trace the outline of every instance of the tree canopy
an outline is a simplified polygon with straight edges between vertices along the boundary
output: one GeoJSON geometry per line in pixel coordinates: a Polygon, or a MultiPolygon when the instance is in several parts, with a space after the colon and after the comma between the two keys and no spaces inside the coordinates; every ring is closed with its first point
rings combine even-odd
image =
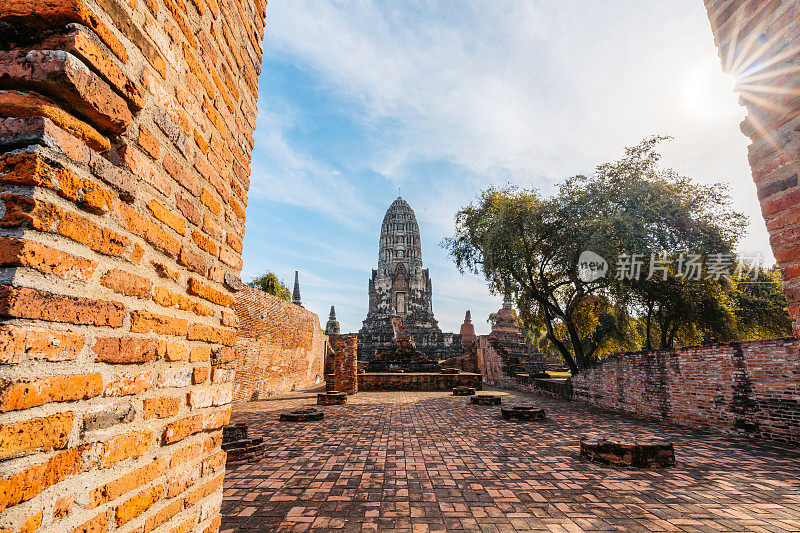
{"type": "Polygon", "coordinates": [[[620,350],[694,344],[711,339],[723,341],[738,339],[745,330],[759,333],[784,330],[759,326],[767,318],[748,315],[746,328],[737,309],[764,308],[766,297],[772,310],[781,311],[774,289],[758,289],[729,280],[719,263],[730,268],[737,240],[746,225],[745,217],[731,208],[727,188],[722,184],[702,185],[671,170],[660,168],[657,145],[663,137],[653,137],[627,149],[622,159],[597,166],[595,173],[568,178],[551,198],[534,191],[514,187],[490,188],[480,194],[476,202],[457,211],[455,235],[443,241],[460,270],[483,275],[494,292],[513,296],[532,338],[541,337],[540,345],[560,355],[573,372],[592,366],[603,355],[620,350]],[[598,275],[585,271],[587,253],[598,275]]]}
{"type": "Polygon", "coordinates": [[[292,301],[292,293],[288,286],[283,282],[272,272],[267,272],[250,281],[248,285],[252,287],[257,288],[267,293],[274,295],[287,301],[292,301]]]}

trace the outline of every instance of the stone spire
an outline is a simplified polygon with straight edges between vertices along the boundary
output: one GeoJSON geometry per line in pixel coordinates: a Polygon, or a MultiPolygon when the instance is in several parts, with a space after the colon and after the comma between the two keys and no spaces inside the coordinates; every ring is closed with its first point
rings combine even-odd
{"type": "Polygon", "coordinates": [[[461,326],[460,332],[461,336],[461,343],[463,348],[467,348],[476,342],[476,336],[475,332],[474,327],[471,320],[471,314],[470,310],[467,310],[465,316],[464,322],[461,326]]]}
{"type": "Polygon", "coordinates": [[[335,307],[332,305],[330,310],[329,319],[326,325],[325,332],[326,335],[339,334],[340,332],[340,327],[339,323],[336,318],[335,307]]]}
{"type": "Polygon", "coordinates": [[[502,308],[505,309],[511,309],[512,307],[512,301],[510,295],[505,295],[502,308]]]}
{"type": "Polygon", "coordinates": [[[295,270],[295,275],[294,286],[292,296],[292,303],[302,307],[299,284],[299,272],[295,270]]]}

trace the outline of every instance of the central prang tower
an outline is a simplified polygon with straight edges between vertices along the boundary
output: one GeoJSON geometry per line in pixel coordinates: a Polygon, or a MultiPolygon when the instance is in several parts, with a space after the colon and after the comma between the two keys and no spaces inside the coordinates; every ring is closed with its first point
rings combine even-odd
{"type": "Polygon", "coordinates": [[[419,227],[414,212],[406,201],[399,197],[390,205],[383,219],[379,242],[378,269],[373,269],[368,288],[369,300],[368,314],[358,335],[358,355],[360,360],[373,360],[376,349],[386,348],[391,345],[394,334],[390,319],[393,315],[402,317],[405,331],[419,350],[435,358],[451,350],[454,335],[442,333],[432,312],[432,286],[428,270],[423,268],[419,227]]]}

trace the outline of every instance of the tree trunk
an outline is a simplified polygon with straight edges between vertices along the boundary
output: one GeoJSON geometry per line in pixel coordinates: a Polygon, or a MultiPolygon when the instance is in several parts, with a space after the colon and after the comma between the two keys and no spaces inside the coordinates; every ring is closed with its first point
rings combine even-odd
{"type": "Polygon", "coordinates": [[[583,346],[581,342],[580,336],[572,320],[564,319],[565,326],[566,326],[573,349],[575,354],[575,358],[578,368],[583,369],[589,368],[585,356],[583,346]]]}
{"type": "Polygon", "coordinates": [[[579,370],[571,354],[564,344],[558,339],[554,333],[552,323],[552,318],[548,310],[545,308],[543,313],[547,332],[547,337],[556,347],[562,355],[570,370],[573,375],[577,374],[579,370]]]}

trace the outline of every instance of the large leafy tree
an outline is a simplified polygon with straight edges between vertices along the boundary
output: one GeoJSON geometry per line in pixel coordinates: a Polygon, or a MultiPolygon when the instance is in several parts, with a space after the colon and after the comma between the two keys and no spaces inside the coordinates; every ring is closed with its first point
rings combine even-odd
{"type": "Polygon", "coordinates": [[[287,301],[291,301],[292,297],[292,293],[288,286],[284,283],[272,272],[267,272],[250,281],[248,285],[259,289],[267,293],[274,295],[287,301]]]}
{"type": "MultiPolygon", "coordinates": [[[[744,224],[744,217],[730,209],[730,202],[723,185],[702,186],[670,170],[661,169],[655,147],[662,138],[654,137],[626,150],[621,160],[598,166],[594,174],[569,178],[552,198],[544,198],[535,191],[510,188],[484,190],[475,203],[457,212],[455,236],[443,241],[459,268],[484,275],[494,291],[514,295],[522,318],[533,330],[544,329],[546,338],[574,372],[591,366],[606,352],[634,347],[638,341],[633,317],[653,301],[664,307],[678,308],[678,299],[693,312],[671,320],[681,323],[672,339],[704,311],[705,300],[696,301],[671,291],[646,296],[637,278],[613,271],[596,279],[579,275],[578,267],[581,252],[590,251],[610,260],[637,253],[649,257],[650,253],[702,252],[708,254],[729,254],[744,224]]],[[[644,279],[649,275],[649,264],[643,261],[644,279]]]]}
{"type": "Polygon", "coordinates": [[[788,305],[784,295],[781,274],[777,266],[770,269],[757,266],[754,270],[754,275],[741,279],[734,280],[730,296],[737,321],[737,330],[742,341],[763,338],[790,336],[792,332],[792,326],[788,311],[788,305]]]}

